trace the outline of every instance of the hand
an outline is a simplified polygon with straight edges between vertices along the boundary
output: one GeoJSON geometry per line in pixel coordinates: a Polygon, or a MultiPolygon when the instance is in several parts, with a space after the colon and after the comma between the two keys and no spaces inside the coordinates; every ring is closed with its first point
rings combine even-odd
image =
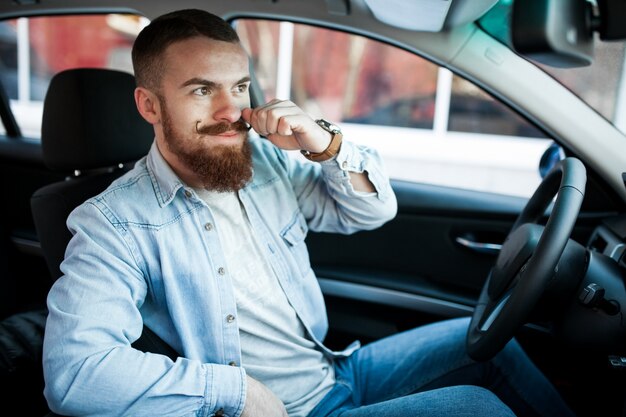
{"type": "Polygon", "coordinates": [[[248,376],[247,377],[247,387],[246,400],[241,417],[288,417],[285,407],[281,400],[270,390],[264,385],[258,381],[248,376]]]}
{"type": "Polygon", "coordinates": [[[331,142],[331,134],[320,127],[314,120],[291,101],[283,101],[275,99],[266,104],[253,109],[249,108],[242,109],[242,117],[259,134],[268,138],[273,144],[282,149],[289,150],[307,150],[313,153],[323,152],[331,142]]]}

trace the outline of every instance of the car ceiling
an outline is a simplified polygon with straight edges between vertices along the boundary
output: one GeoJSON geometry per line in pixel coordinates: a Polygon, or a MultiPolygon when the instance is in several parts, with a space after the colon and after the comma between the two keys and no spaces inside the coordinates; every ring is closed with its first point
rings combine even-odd
{"type": "Polygon", "coordinates": [[[137,11],[150,18],[175,8],[194,7],[209,9],[220,14],[270,13],[274,15],[308,16],[313,19],[317,17],[356,15],[361,20],[366,14],[379,22],[398,28],[416,31],[440,31],[475,21],[490,9],[499,0],[321,0],[231,0],[227,2],[217,1],[179,1],[175,2],[158,0],[151,0],[149,10],[145,9],[146,1],[134,0],[121,1],[115,0],[103,1],[91,0],[87,3],[80,0],[16,0],[0,2],[0,17],[11,18],[17,15],[31,15],[90,10],[96,12],[116,10],[121,11],[137,11]]]}
{"type": "Polygon", "coordinates": [[[377,19],[392,26],[404,29],[419,31],[439,31],[443,29],[469,23],[478,19],[492,7],[499,0],[471,0],[467,1],[459,0],[416,0],[412,1],[400,0],[365,0],[366,4],[377,19]]]}

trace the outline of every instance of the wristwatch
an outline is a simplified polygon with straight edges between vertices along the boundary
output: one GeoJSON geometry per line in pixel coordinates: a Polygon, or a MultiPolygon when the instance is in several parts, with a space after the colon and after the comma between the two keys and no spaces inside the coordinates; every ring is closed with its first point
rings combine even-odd
{"type": "Polygon", "coordinates": [[[312,153],[307,150],[300,150],[301,154],[306,158],[312,161],[319,162],[325,161],[335,156],[339,151],[341,146],[343,134],[338,126],[323,119],[317,119],[315,122],[321,127],[332,135],[331,141],[328,147],[323,151],[319,153],[312,153]]]}

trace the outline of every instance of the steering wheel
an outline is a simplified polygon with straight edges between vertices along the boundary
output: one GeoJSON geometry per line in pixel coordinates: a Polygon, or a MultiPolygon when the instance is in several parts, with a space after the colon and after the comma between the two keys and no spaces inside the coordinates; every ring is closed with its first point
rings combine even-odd
{"type": "Polygon", "coordinates": [[[560,258],[568,241],[579,213],[584,195],[586,180],[586,169],[579,159],[568,157],[558,162],[546,176],[529,200],[514,224],[501,249],[497,259],[483,287],[468,330],[466,342],[468,354],[473,359],[479,361],[488,360],[500,351],[526,321],[554,274],[560,258]],[[538,224],[556,195],[554,204],[545,227],[538,224]]]}

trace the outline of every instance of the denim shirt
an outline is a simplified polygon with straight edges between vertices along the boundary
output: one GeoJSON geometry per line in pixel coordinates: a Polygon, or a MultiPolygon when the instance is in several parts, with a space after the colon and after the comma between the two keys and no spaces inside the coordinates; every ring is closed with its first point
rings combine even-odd
{"type": "MultiPolygon", "coordinates": [[[[77,207],[68,218],[67,225],[73,235],[61,267],[63,275],[53,286],[48,297],[49,314],[46,327],[43,358],[45,385],[44,393],[52,410],[61,414],[111,416],[202,416],[221,415],[238,417],[244,408],[246,389],[245,371],[240,365],[240,347],[234,291],[218,236],[219,224],[215,224],[210,207],[176,176],[153,143],[150,153],[135,164],[133,169],[115,181],[102,193],[77,207]],[[130,346],[140,336],[144,323],[181,355],[175,362],[163,355],[142,352],[130,346]]],[[[396,215],[397,203],[379,156],[375,151],[345,141],[337,157],[321,163],[304,163],[288,156],[265,139],[252,136],[253,179],[238,193],[243,206],[287,297],[313,341],[330,358],[348,354],[355,349],[354,345],[341,352],[332,352],[323,345],[328,326],[323,297],[310,263],[305,241],[308,230],[349,234],[357,231],[377,228],[396,215]],[[358,193],[351,186],[349,172],[366,172],[377,193],[358,193]]]]}

